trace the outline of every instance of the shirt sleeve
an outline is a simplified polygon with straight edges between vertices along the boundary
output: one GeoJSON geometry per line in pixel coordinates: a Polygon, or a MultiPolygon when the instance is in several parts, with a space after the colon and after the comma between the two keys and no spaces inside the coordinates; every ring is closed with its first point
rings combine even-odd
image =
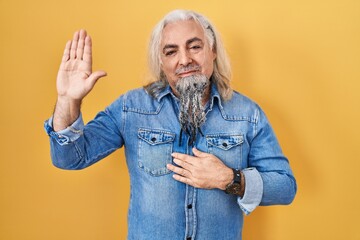
{"type": "Polygon", "coordinates": [[[84,124],[82,116],[82,114],[79,115],[79,116],[73,124],[65,129],[55,132],[53,128],[53,116],[46,120],[44,126],[45,130],[49,136],[55,140],[61,145],[65,145],[75,141],[83,134],[84,124]]]}
{"type": "Polygon", "coordinates": [[[85,126],[81,114],[71,126],[70,126],[63,130],[55,132],[52,126],[53,124],[52,117],[45,122],[45,129],[50,138],[50,152],[53,165],[61,169],[74,170],[79,170],[88,167],[104,158],[119,148],[123,146],[124,142],[122,135],[123,124],[124,118],[122,114],[122,97],[120,97],[103,111],[99,112],[94,119],[89,121],[85,126]]]}
{"type": "Polygon", "coordinates": [[[263,111],[258,107],[255,115],[256,123],[253,130],[254,134],[250,144],[250,149],[248,157],[248,168],[242,170],[245,178],[245,192],[243,198],[238,197],[238,203],[246,215],[253,211],[256,207],[260,205],[264,206],[269,205],[281,205],[290,204],[294,199],[297,189],[296,181],[295,179],[288,160],[284,155],[273,130],[263,111]]]}
{"type": "Polygon", "coordinates": [[[251,213],[260,203],[262,198],[263,190],[263,184],[262,179],[259,172],[254,168],[248,168],[241,171],[244,175],[245,183],[245,189],[244,196],[237,199],[239,205],[243,212],[247,215],[251,213]]]}

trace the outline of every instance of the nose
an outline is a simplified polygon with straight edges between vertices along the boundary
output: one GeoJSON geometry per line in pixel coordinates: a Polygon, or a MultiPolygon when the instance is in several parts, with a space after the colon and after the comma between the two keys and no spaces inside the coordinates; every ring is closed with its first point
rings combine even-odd
{"type": "Polygon", "coordinates": [[[192,62],[192,58],[190,53],[188,51],[184,50],[180,51],[179,52],[179,64],[185,66],[186,66],[192,62]]]}

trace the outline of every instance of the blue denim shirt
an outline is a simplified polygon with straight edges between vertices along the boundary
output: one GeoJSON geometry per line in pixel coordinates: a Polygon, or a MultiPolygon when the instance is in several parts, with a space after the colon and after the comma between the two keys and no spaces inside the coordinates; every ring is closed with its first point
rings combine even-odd
{"type": "Polygon", "coordinates": [[[172,174],[166,167],[166,163],[172,163],[171,152],[178,152],[192,155],[192,146],[188,146],[189,138],[186,134],[182,134],[182,140],[180,145],[180,125],[178,119],[179,105],[169,86],[155,99],[148,95],[144,89],[135,89],[121,96],[85,126],[81,116],[67,129],[57,132],[52,131],[52,118],[45,122],[45,128],[51,138],[51,155],[54,166],[65,169],[80,169],[90,166],[124,145],[131,186],[130,202],[128,213],[128,240],[154,240],[161,239],[182,240],[186,239],[207,240],[228,240],[241,239],[243,223],[243,212],[248,215],[259,205],[288,204],[293,201],[296,191],[296,183],[287,159],[283,154],[273,131],[266,117],[257,104],[239,93],[235,92],[230,100],[223,102],[215,86],[212,86],[210,99],[206,109],[207,121],[201,128],[202,135],[197,136],[194,146],[199,150],[213,154],[222,160],[228,167],[242,169],[245,177],[246,188],[243,198],[227,194],[219,189],[208,190],[195,188],[172,179],[172,174]]]}

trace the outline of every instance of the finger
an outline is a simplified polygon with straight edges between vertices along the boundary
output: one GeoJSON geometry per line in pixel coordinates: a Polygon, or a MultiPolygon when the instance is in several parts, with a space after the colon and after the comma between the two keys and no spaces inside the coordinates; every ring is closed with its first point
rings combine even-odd
{"type": "Polygon", "coordinates": [[[182,168],[178,167],[175,166],[171,164],[167,164],[167,168],[173,172],[177,174],[185,177],[189,177],[191,176],[190,172],[182,168]]]}
{"type": "Polygon", "coordinates": [[[192,181],[188,178],[175,174],[174,176],[173,174],[173,178],[178,181],[189,185],[192,185],[192,181]]]}
{"type": "Polygon", "coordinates": [[[70,56],[71,59],[75,59],[76,57],[76,51],[78,43],[79,37],[79,33],[78,31],[74,33],[73,39],[71,43],[70,56]]]}
{"type": "Polygon", "coordinates": [[[179,159],[174,158],[174,163],[176,163],[176,164],[184,169],[189,170],[191,173],[192,165],[186,162],[179,159]]]}
{"type": "Polygon", "coordinates": [[[90,89],[94,88],[93,87],[100,78],[105,76],[108,74],[104,71],[97,71],[92,73],[91,73],[87,80],[86,81],[88,85],[88,88],[90,89]]]}
{"type": "Polygon", "coordinates": [[[172,157],[186,162],[191,163],[191,159],[194,157],[191,156],[186,154],[178,153],[175,152],[171,154],[172,157]]]}
{"type": "Polygon", "coordinates": [[[62,62],[65,62],[69,60],[70,56],[70,50],[71,44],[71,40],[69,40],[66,44],[63,55],[62,60],[62,62]]]}
{"type": "Polygon", "coordinates": [[[84,47],[85,45],[86,31],[82,29],[81,28],[79,35],[79,39],[76,51],[76,58],[82,60],[83,58],[84,47]]]}
{"type": "Polygon", "coordinates": [[[85,62],[92,63],[92,41],[90,36],[88,34],[85,39],[84,51],[83,55],[83,59],[85,62]]]}
{"type": "Polygon", "coordinates": [[[203,152],[199,150],[194,147],[192,150],[193,150],[193,154],[197,157],[204,157],[208,156],[208,153],[204,152],[203,152]]]}

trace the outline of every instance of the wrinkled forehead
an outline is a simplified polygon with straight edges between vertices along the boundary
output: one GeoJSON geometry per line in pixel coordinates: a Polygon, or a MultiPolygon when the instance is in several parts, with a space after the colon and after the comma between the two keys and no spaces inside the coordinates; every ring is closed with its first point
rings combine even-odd
{"type": "Polygon", "coordinates": [[[172,22],[167,23],[163,29],[161,37],[161,46],[163,46],[167,44],[175,44],[173,45],[181,44],[185,43],[187,40],[197,38],[204,42],[208,42],[207,41],[204,30],[200,23],[192,19],[190,20],[180,20],[172,22]]]}

